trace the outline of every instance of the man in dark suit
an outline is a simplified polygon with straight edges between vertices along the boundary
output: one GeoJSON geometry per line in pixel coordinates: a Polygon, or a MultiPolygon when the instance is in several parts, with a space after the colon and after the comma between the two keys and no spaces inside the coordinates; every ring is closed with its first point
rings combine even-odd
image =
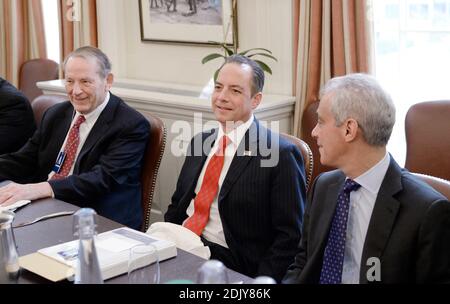
{"type": "Polygon", "coordinates": [[[204,243],[211,250],[211,258],[221,260],[227,267],[250,276],[270,276],[279,281],[293,260],[301,234],[301,225],[305,195],[305,172],[301,154],[296,146],[280,138],[278,134],[262,126],[260,122],[253,117],[253,110],[261,103],[264,73],[254,61],[243,56],[230,56],[219,72],[212,98],[212,108],[215,116],[219,123],[219,128],[199,134],[192,139],[178,180],[177,187],[165,217],[166,221],[182,225],[200,235],[204,243]]]}
{"type": "Polygon", "coordinates": [[[24,94],[16,89],[12,84],[0,77],[0,155],[6,153],[14,152],[20,149],[33,134],[36,128],[36,125],[30,103],[24,94]]]}
{"type": "Polygon", "coordinates": [[[106,55],[98,49],[91,47],[83,47],[70,54],[64,62],[66,90],[70,100],[52,107],[44,114],[40,127],[24,147],[16,153],[0,156],[0,181],[9,179],[14,182],[0,189],[0,204],[7,205],[23,199],[35,200],[40,198],[53,197],[84,207],[91,207],[100,214],[130,227],[139,229],[142,221],[140,176],[142,159],[149,133],[149,125],[146,119],[139,113],[125,104],[121,99],[109,92],[113,79],[110,62],[106,55]]]}
{"type": "Polygon", "coordinates": [[[409,172],[399,167],[386,148],[395,120],[395,109],[391,98],[371,76],[360,74],[355,74],[335,78],[328,82],[321,93],[321,101],[318,108],[318,122],[312,133],[319,147],[321,163],[339,169],[324,173],[317,178],[311,190],[305,214],[302,238],[295,262],[290,266],[283,283],[415,283],[450,282],[450,202],[429,186],[417,179],[409,172]]]}

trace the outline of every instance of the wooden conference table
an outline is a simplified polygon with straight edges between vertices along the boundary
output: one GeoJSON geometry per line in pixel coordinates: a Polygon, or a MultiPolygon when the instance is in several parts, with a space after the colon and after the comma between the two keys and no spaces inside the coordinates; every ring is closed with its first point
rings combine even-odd
{"type": "MultiPolygon", "coordinates": [[[[35,252],[40,249],[75,239],[72,232],[72,216],[64,216],[60,217],[52,218],[34,224],[18,228],[14,228],[14,232],[19,255],[20,256],[26,255],[35,252]]],[[[178,248],[176,257],[160,262],[161,282],[165,282],[173,280],[185,280],[196,281],[197,270],[205,260],[178,248]]],[[[42,199],[31,203],[17,210],[13,225],[32,220],[38,217],[56,212],[69,211],[74,211],[80,209],[77,206],[61,201],[54,199],[42,199]]],[[[26,270],[22,269],[19,282],[23,284],[36,283],[51,283],[50,281],[26,270]]],[[[97,221],[98,226],[96,232],[100,233],[124,226],[99,215],[97,221]]],[[[251,278],[231,270],[228,270],[229,282],[238,282],[249,283],[251,278]]],[[[125,274],[105,281],[105,283],[119,284],[128,283],[127,275],[125,274]]],[[[0,183],[0,187],[4,184],[5,183],[0,183]]]]}

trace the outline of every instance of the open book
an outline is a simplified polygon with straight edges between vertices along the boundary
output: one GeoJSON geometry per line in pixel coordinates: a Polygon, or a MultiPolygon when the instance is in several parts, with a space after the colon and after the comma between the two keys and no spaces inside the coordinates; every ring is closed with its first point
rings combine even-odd
{"type": "MultiPolygon", "coordinates": [[[[159,260],[162,261],[168,259],[177,255],[176,245],[172,242],[155,238],[139,231],[124,227],[98,234],[95,239],[95,244],[101,271],[104,280],[126,273],[128,269],[129,248],[139,244],[152,244],[157,248],[159,260]]],[[[20,266],[26,269],[53,281],[57,281],[65,279],[71,279],[74,275],[77,258],[79,240],[72,241],[41,249],[37,252],[20,258],[19,260],[20,266]]]]}

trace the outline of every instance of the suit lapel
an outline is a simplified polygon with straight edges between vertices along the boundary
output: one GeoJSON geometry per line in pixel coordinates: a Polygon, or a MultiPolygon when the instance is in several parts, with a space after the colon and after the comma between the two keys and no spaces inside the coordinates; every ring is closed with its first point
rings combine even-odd
{"type": "MultiPolygon", "coordinates": [[[[346,177],[342,174],[335,183],[329,185],[324,199],[322,204],[322,208],[319,210],[318,224],[314,227],[318,228],[316,234],[317,238],[312,239],[317,239],[318,243],[317,246],[313,246],[312,248],[317,248],[319,252],[323,252],[327,242],[328,236],[332,221],[334,213],[336,208],[338,195],[340,190],[343,186],[346,177]]],[[[316,203],[321,203],[320,201],[316,203]]]]}
{"type": "MultiPolygon", "coordinates": [[[[217,129],[213,129],[211,132],[203,133],[202,136],[201,149],[202,153],[200,161],[195,161],[191,162],[192,166],[187,172],[191,173],[189,180],[191,180],[191,183],[188,189],[191,190],[187,193],[192,193],[194,196],[196,184],[197,185],[200,174],[209,154],[216,139],[218,134],[217,129]]],[[[195,153],[195,148],[191,146],[193,153],[195,153]]],[[[188,198],[188,203],[190,203],[192,196],[188,198]]],[[[196,144],[194,141],[193,143],[194,147],[196,144]]],[[[196,157],[195,154],[191,157],[196,157]]]]}
{"type": "Polygon", "coordinates": [[[195,190],[200,174],[218,134],[217,129],[214,129],[209,132],[205,132],[200,135],[202,137],[195,136],[189,147],[188,155],[186,156],[185,163],[182,167],[187,166],[187,170],[184,170],[185,174],[186,174],[183,178],[186,184],[185,191],[180,201],[179,207],[184,215],[191,201],[196,195],[195,190]],[[201,155],[196,154],[201,150],[201,155]]]}
{"type": "Polygon", "coordinates": [[[258,121],[255,119],[251,126],[247,131],[243,139],[239,145],[235,155],[232,161],[226,176],[223,182],[220,192],[218,200],[219,204],[223,200],[231,189],[233,185],[246,167],[251,159],[252,159],[258,155],[258,138],[261,140],[266,137],[260,134],[259,135],[260,130],[258,121]]]}
{"type": "Polygon", "coordinates": [[[119,104],[119,99],[112,94],[110,94],[110,99],[107,105],[98,118],[96,122],[90,132],[81,150],[76,162],[74,169],[74,174],[78,173],[80,169],[80,164],[82,159],[102,137],[106,134],[109,127],[110,123],[114,118],[114,116],[116,109],[119,104]]]}
{"type": "Polygon", "coordinates": [[[69,104],[62,114],[54,119],[53,126],[52,139],[49,141],[50,147],[49,151],[55,151],[55,155],[49,158],[51,162],[56,161],[57,156],[61,149],[67,134],[68,134],[69,130],[72,120],[74,111],[72,106],[69,104]]]}
{"type": "Polygon", "coordinates": [[[382,254],[386,245],[392,230],[400,205],[399,201],[394,198],[395,194],[402,190],[401,175],[401,169],[391,155],[390,165],[380,188],[374,207],[370,221],[363,249],[360,272],[360,283],[367,283],[367,272],[372,265],[366,265],[369,258],[374,257],[381,259],[382,254]]]}

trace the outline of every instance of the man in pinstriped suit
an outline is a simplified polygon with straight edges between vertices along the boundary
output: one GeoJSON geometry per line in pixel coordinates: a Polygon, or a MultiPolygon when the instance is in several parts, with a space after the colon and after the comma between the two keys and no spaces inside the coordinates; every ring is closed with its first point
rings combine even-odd
{"type": "Polygon", "coordinates": [[[226,135],[231,142],[225,148],[223,166],[218,180],[217,193],[209,206],[206,225],[199,233],[203,241],[211,250],[211,258],[221,260],[227,267],[252,277],[266,275],[280,281],[294,257],[301,235],[301,228],[305,197],[305,177],[303,160],[300,152],[296,146],[280,138],[278,134],[264,127],[253,115],[253,110],[261,103],[264,80],[264,72],[255,62],[244,56],[236,55],[227,58],[226,62],[219,72],[212,98],[212,108],[220,127],[197,135],[192,140],[170,205],[165,216],[166,221],[186,226],[186,220],[193,217],[200,209],[194,202],[203,184],[209,162],[218,149],[219,139],[226,135]]]}

